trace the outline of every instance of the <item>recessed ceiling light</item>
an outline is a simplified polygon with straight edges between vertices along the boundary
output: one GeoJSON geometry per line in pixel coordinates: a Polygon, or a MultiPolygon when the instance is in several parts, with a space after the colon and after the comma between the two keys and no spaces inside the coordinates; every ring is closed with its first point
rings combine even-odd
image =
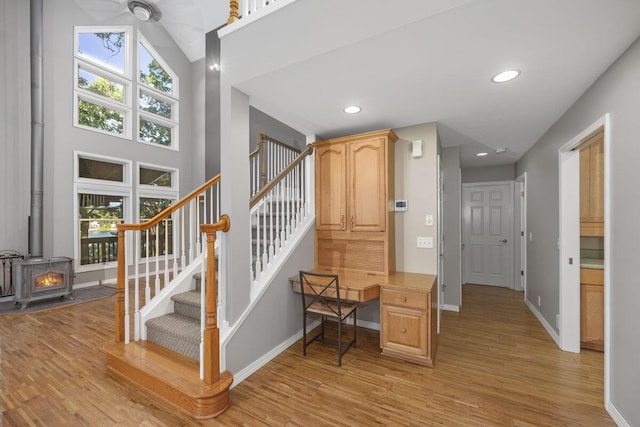
{"type": "Polygon", "coordinates": [[[481,152],[479,153],[478,153],[475,155],[479,157],[486,156],[489,154],[487,152],[481,152]]]}
{"type": "Polygon", "coordinates": [[[520,70],[507,70],[495,75],[491,80],[495,83],[502,83],[507,82],[516,78],[520,74],[520,70]]]}
{"type": "Polygon", "coordinates": [[[498,154],[502,154],[507,152],[507,148],[499,148],[495,150],[495,153],[498,154]]]}
{"type": "Polygon", "coordinates": [[[348,114],[356,114],[360,112],[361,110],[362,109],[358,106],[354,106],[356,105],[352,106],[345,107],[343,111],[348,114]]]}

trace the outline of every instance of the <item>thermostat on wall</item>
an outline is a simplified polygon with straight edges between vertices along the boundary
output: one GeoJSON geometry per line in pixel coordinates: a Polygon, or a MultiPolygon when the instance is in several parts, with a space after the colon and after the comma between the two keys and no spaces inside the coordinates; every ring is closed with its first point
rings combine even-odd
{"type": "Polygon", "coordinates": [[[408,206],[407,204],[407,200],[396,200],[395,203],[395,211],[407,211],[408,206]]]}

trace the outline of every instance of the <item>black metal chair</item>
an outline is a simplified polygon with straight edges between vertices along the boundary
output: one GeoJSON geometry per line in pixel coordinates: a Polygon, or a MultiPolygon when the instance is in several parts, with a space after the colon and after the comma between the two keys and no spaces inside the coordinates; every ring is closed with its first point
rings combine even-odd
{"type": "Polygon", "coordinates": [[[299,271],[303,309],[303,355],[306,355],[306,349],[312,342],[317,341],[337,346],[338,350],[338,366],[341,366],[342,357],[351,346],[357,347],[357,318],[356,314],[357,304],[352,302],[346,302],[341,299],[338,274],[323,274],[299,271]],[[307,341],[307,316],[311,313],[319,314],[321,318],[321,331],[307,341]],[[328,317],[337,321],[337,341],[327,340],[325,336],[325,323],[328,317]],[[343,325],[351,313],[353,318],[353,338],[347,343],[342,342],[343,325]]]}

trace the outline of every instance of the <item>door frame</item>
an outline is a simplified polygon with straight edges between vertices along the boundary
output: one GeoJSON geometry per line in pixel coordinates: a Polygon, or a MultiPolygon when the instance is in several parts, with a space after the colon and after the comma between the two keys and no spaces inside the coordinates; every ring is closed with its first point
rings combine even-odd
{"type": "Polygon", "coordinates": [[[569,257],[579,260],[579,193],[574,190],[579,187],[579,152],[573,150],[588,136],[601,127],[604,133],[604,262],[604,402],[610,402],[610,343],[611,329],[610,284],[611,272],[610,265],[611,207],[610,203],[611,193],[610,170],[611,172],[610,148],[612,131],[610,114],[608,112],[558,149],[559,162],[559,243],[560,247],[559,262],[559,346],[563,351],[580,352],[580,301],[579,262],[569,265],[567,261],[569,257]]]}
{"type": "MultiPolygon", "coordinates": [[[[514,200],[513,196],[514,192],[514,180],[506,180],[504,181],[493,181],[483,182],[463,183],[461,189],[461,203],[460,207],[461,221],[461,240],[464,248],[467,249],[468,243],[468,237],[465,225],[465,202],[464,198],[465,194],[465,188],[469,188],[481,186],[502,185],[508,185],[510,189],[511,199],[510,211],[511,223],[511,235],[509,239],[512,245],[512,258],[510,266],[512,279],[513,279],[514,264],[513,249],[513,229],[515,222],[513,213],[514,211],[514,200]]],[[[466,260],[464,250],[461,250],[461,283],[466,283],[466,260]]],[[[512,290],[514,285],[512,283],[512,286],[507,288],[512,290]]]]}
{"type": "Polygon", "coordinates": [[[514,222],[516,226],[513,233],[518,237],[519,244],[517,248],[514,243],[514,268],[518,259],[520,268],[523,273],[519,274],[518,269],[514,269],[514,290],[520,291],[524,291],[524,297],[526,301],[527,263],[527,204],[527,171],[516,178],[514,184],[515,188],[514,193],[514,211],[517,205],[519,214],[516,219],[514,214],[514,222]]]}
{"type": "Polygon", "coordinates": [[[442,159],[439,153],[437,157],[436,167],[438,187],[437,196],[437,207],[438,211],[437,218],[438,218],[437,225],[437,251],[438,249],[437,276],[437,333],[440,334],[441,323],[441,319],[444,303],[444,289],[443,285],[444,275],[444,248],[445,244],[444,237],[443,216],[444,208],[443,204],[444,202],[444,172],[442,164],[442,159]]]}

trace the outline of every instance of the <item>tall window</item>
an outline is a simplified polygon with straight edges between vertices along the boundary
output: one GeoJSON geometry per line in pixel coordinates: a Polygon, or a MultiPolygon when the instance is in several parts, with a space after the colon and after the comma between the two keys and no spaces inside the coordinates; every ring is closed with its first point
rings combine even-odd
{"type": "Polygon", "coordinates": [[[131,163],[125,160],[103,157],[75,152],[75,191],[76,231],[75,257],[77,261],[77,270],[84,271],[102,268],[106,266],[114,266],[117,261],[117,225],[126,221],[130,221],[131,179],[131,163]]]}
{"type": "MultiPolygon", "coordinates": [[[[138,164],[138,195],[139,223],[149,220],[172,204],[178,198],[177,185],[177,170],[148,164],[138,164]]],[[[168,255],[173,255],[175,232],[175,225],[171,216],[163,220],[154,228],[141,232],[141,258],[168,255]]]]}
{"type": "Polygon", "coordinates": [[[138,46],[138,140],[142,142],[154,144],[178,150],[178,78],[141,34],[138,34],[139,41],[138,46]]]}
{"type": "Polygon", "coordinates": [[[147,40],[139,32],[137,44],[132,42],[130,27],[111,28],[105,27],[76,27],[75,32],[74,77],[74,125],[83,128],[160,147],[178,150],[178,77],[147,40]],[[136,77],[132,78],[132,64],[137,64],[136,77]]]}
{"type": "Polygon", "coordinates": [[[129,31],[121,28],[95,28],[77,27],[75,31],[75,72],[74,122],[76,126],[125,138],[131,138],[131,91],[130,64],[129,31]]]}

